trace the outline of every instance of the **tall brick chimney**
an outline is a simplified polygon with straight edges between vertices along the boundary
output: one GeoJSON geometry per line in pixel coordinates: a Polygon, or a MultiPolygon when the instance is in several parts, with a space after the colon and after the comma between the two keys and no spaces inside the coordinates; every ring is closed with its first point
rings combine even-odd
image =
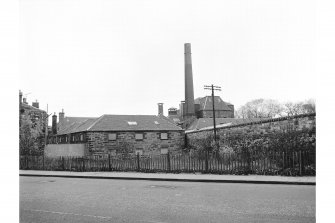
{"type": "Polygon", "coordinates": [[[194,99],[193,79],[192,67],[191,52],[191,45],[190,43],[186,43],[184,44],[185,64],[185,112],[184,114],[188,117],[190,117],[195,116],[194,99]]]}
{"type": "Polygon", "coordinates": [[[62,112],[59,112],[59,122],[60,126],[63,125],[64,120],[65,116],[64,109],[62,109],[62,112]]]}
{"type": "Polygon", "coordinates": [[[164,115],[163,112],[163,103],[158,103],[158,116],[164,115]]]}
{"type": "Polygon", "coordinates": [[[54,115],[52,117],[52,134],[55,135],[57,134],[57,116],[54,112],[54,115]]]}

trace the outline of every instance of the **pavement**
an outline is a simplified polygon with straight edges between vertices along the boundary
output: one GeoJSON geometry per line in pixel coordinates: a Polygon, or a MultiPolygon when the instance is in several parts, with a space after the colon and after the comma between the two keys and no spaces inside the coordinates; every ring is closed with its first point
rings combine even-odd
{"type": "Polygon", "coordinates": [[[20,170],[19,175],[21,176],[44,177],[78,178],[99,179],[107,179],[130,180],[166,181],[193,182],[223,183],[237,183],[260,184],[279,184],[302,185],[316,185],[316,177],[314,176],[293,177],[287,176],[276,176],[254,175],[226,175],[204,174],[198,173],[194,174],[184,173],[179,174],[163,173],[150,173],[128,172],[82,172],[60,171],[51,171],[29,170],[20,170]]]}

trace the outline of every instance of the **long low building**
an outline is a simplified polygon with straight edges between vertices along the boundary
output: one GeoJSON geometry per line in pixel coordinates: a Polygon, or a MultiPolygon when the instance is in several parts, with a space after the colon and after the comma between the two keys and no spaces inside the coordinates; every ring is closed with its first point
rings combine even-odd
{"type": "Polygon", "coordinates": [[[98,118],[62,117],[57,133],[49,138],[49,143],[45,151],[45,155],[49,157],[56,156],[88,156],[92,155],[97,156],[108,154],[115,155],[122,153],[147,155],[164,154],[168,152],[173,153],[180,153],[184,145],[184,130],[169,121],[158,116],[150,115],[103,115],[98,118]]]}

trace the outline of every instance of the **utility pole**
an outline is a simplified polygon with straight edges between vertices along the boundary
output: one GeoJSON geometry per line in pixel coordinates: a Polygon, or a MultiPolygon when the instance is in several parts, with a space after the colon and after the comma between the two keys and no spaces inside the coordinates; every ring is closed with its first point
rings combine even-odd
{"type": "Polygon", "coordinates": [[[45,120],[45,149],[47,145],[48,130],[48,120],[49,116],[53,113],[50,113],[48,116],[48,103],[47,105],[47,109],[46,116],[44,122],[45,120]]]}
{"type": "Polygon", "coordinates": [[[221,87],[217,86],[214,86],[213,84],[209,86],[207,85],[204,86],[204,89],[209,90],[213,91],[212,92],[212,103],[213,117],[214,133],[214,140],[216,144],[216,128],[215,113],[215,105],[214,94],[214,90],[221,91],[221,87]]]}

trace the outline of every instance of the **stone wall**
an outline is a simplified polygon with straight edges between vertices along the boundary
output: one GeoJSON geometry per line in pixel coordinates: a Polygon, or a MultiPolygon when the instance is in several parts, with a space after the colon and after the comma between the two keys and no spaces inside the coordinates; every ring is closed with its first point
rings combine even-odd
{"type": "MultiPolygon", "coordinates": [[[[217,134],[221,144],[227,144],[229,140],[230,145],[238,145],[240,142],[232,142],[232,140],[238,140],[248,144],[254,144],[258,141],[258,146],[264,147],[266,143],[274,147],[274,141],[278,141],[275,143],[285,145],[281,141],[289,139],[287,143],[290,148],[297,147],[301,148],[304,145],[315,148],[315,134],[316,126],[315,113],[312,114],[306,114],[294,116],[278,118],[260,121],[222,127],[217,129],[217,134]]],[[[187,132],[187,144],[190,145],[197,140],[213,136],[213,128],[208,130],[202,130],[187,132]]]]}
{"type": "Polygon", "coordinates": [[[118,153],[123,149],[128,149],[128,153],[134,153],[138,150],[142,150],[142,154],[147,155],[151,154],[152,155],[161,154],[161,149],[168,149],[169,152],[173,154],[176,153],[180,153],[183,147],[184,143],[184,133],[176,131],[177,132],[168,132],[168,139],[161,139],[159,135],[163,132],[141,132],[143,135],[143,139],[139,140],[135,139],[135,134],[139,132],[86,132],[86,145],[88,150],[91,155],[105,154],[109,154],[114,155],[118,153]],[[109,134],[116,134],[116,139],[114,140],[109,139],[109,134]]]}

